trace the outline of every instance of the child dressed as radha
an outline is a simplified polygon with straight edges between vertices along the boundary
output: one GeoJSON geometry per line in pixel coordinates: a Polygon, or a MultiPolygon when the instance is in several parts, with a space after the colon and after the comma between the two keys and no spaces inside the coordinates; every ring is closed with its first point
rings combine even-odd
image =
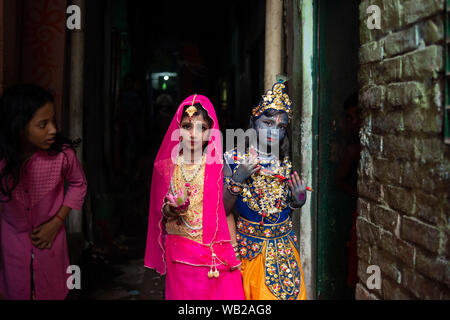
{"type": "Polygon", "coordinates": [[[229,236],[235,227],[232,219],[227,219],[222,200],[223,186],[223,161],[222,148],[217,118],[212,104],[207,97],[200,95],[192,95],[184,100],[178,108],[166,134],[154,163],[150,200],[148,232],[145,256],[145,266],[154,269],[161,274],[166,274],[165,291],[165,298],[169,300],[232,300],[245,299],[240,271],[240,262],[236,255],[237,245],[235,236],[229,236]]]}

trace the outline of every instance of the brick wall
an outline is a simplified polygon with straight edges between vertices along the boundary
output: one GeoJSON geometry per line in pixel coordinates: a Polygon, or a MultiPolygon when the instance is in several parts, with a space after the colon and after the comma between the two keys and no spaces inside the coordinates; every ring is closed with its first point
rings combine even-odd
{"type": "Polygon", "coordinates": [[[357,227],[358,245],[358,283],[356,291],[356,299],[450,299],[450,270],[449,266],[450,244],[449,217],[450,209],[449,192],[450,146],[443,144],[443,135],[444,5],[444,0],[365,0],[360,2],[360,37],[361,45],[359,53],[359,96],[363,114],[363,125],[360,132],[362,150],[359,168],[358,189],[359,194],[357,227]],[[381,10],[381,29],[368,29],[366,23],[368,16],[366,12],[368,5],[378,5],[381,10]],[[370,274],[366,273],[368,265],[379,265],[381,272],[381,289],[369,289],[366,282],[370,274]]]}

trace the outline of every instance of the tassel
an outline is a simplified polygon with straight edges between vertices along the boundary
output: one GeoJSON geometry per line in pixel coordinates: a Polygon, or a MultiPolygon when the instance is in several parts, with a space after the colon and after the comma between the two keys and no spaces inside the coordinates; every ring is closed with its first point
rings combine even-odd
{"type": "Polygon", "coordinates": [[[211,279],[214,277],[214,278],[218,278],[220,276],[220,272],[217,270],[216,257],[215,259],[216,255],[213,251],[212,256],[212,258],[211,267],[208,273],[208,278],[211,279]],[[214,272],[213,269],[213,265],[214,267],[214,272]]]}

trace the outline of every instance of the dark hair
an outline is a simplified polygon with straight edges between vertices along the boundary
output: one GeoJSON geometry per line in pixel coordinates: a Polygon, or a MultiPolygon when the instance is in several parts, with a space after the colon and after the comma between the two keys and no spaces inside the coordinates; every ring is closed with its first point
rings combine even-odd
{"type": "MultiPolygon", "coordinates": [[[[22,139],[25,128],[34,116],[35,112],[49,102],[54,102],[53,94],[33,84],[20,84],[6,89],[0,100],[0,159],[6,162],[4,167],[0,172],[0,192],[10,201],[13,190],[17,187],[20,177],[20,170],[23,164],[23,143],[22,139]]],[[[55,141],[47,151],[51,155],[55,155],[63,151],[68,147],[74,149],[79,145],[82,139],[73,140],[66,138],[60,132],[56,132],[55,141]]]]}
{"type": "MultiPolygon", "coordinates": [[[[279,158],[282,159],[289,155],[290,151],[289,133],[286,130],[286,134],[283,139],[280,143],[280,151],[279,158]]],[[[272,109],[270,109],[261,114],[270,117],[274,116],[278,114],[284,113],[284,111],[280,111],[272,109]]],[[[254,124],[257,119],[252,116],[249,123],[249,129],[253,129],[255,128],[254,124]]],[[[249,146],[249,142],[247,137],[246,139],[246,148],[247,150],[249,146]]]]}
{"type": "MultiPolygon", "coordinates": [[[[206,122],[208,123],[209,127],[210,128],[211,128],[213,124],[213,120],[210,117],[208,113],[203,107],[200,103],[194,103],[194,105],[193,106],[197,108],[197,112],[196,112],[192,115],[195,116],[201,115],[206,122]]],[[[185,111],[191,106],[189,105],[185,105],[183,109],[182,119],[186,117],[189,117],[188,113],[185,111]]]]}

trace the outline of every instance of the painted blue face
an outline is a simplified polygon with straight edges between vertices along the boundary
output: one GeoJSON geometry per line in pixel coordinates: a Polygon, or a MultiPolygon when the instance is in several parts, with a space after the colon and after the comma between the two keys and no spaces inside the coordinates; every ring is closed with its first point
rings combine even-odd
{"type": "Polygon", "coordinates": [[[260,149],[269,147],[272,148],[277,147],[286,135],[288,126],[288,115],[284,112],[271,116],[268,116],[264,114],[254,121],[254,125],[256,132],[257,130],[258,137],[264,137],[264,134],[260,132],[264,130],[267,132],[267,139],[259,139],[260,149]]]}

